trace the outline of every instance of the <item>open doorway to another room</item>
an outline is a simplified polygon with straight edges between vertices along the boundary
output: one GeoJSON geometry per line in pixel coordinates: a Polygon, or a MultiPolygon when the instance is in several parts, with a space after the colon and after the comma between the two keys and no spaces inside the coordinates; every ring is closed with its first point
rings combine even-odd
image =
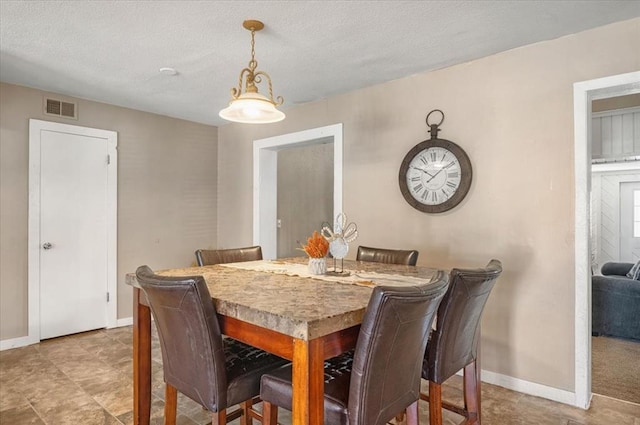
{"type": "Polygon", "coordinates": [[[301,250],[301,246],[312,233],[321,229],[323,223],[333,223],[333,211],[334,163],[333,159],[334,147],[332,137],[315,141],[309,145],[289,147],[278,151],[277,168],[277,258],[306,256],[305,252],[301,250]]]}
{"type": "Polygon", "coordinates": [[[305,242],[314,230],[320,230],[322,222],[330,222],[342,209],[342,182],[343,148],[342,123],[322,127],[315,128],[254,141],[253,152],[254,185],[253,210],[253,241],[255,245],[261,245],[264,259],[273,259],[297,254],[298,241],[305,242]]]}
{"type": "Polygon", "coordinates": [[[591,132],[591,243],[592,301],[592,393],[640,404],[640,282],[627,278],[625,274],[640,258],[640,93],[597,100],[592,101],[591,132]]]}

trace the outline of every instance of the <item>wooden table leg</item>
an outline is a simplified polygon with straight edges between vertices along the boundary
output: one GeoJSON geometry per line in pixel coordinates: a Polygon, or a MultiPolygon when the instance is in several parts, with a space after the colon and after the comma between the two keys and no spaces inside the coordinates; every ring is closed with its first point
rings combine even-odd
{"type": "Polygon", "coordinates": [[[150,421],[151,395],[151,315],[149,307],[140,302],[140,298],[145,296],[139,288],[134,287],[133,292],[133,372],[134,404],[133,408],[134,414],[134,425],[149,425],[150,421]]]}
{"type": "Polygon", "coordinates": [[[293,425],[323,425],[324,385],[324,356],[323,343],[321,339],[317,339],[309,341],[294,339],[293,356],[293,374],[292,378],[293,384],[293,425]]]}

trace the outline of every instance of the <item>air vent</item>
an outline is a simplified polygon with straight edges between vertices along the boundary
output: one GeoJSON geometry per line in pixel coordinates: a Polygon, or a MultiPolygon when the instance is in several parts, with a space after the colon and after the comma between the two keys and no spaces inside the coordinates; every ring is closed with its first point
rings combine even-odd
{"type": "Polygon", "coordinates": [[[57,116],[60,117],[73,119],[77,119],[77,104],[75,103],[62,101],[57,99],[49,98],[45,98],[44,107],[44,113],[47,115],[57,116]]]}

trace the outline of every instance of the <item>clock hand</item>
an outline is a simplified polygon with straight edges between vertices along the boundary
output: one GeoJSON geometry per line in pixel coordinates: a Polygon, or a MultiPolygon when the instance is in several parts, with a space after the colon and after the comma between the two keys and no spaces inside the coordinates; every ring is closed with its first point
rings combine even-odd
{"type": "Polygon", "coordinates": [[[455,163],[453,161],[448,164],[444,166],[433,175],[430,175],[431,178],[429,180],[428,179],[426,183],[428,183],[435,178],[438,174],[444,170],[449,168],[450,167],[455,163]]]}
{"type": "Polygon", "coordinates": [[[421,168],[413,166],[409,167],[420,171],[421,171],[425,173],[431,177],[433,177],[429,172],[421,168]]]}
{"type": "Polygon", "coordinates": [[[441,168],[441,169],[437,171],[434,175],[430,175],[431,178],[426,181],[426,183],[428,183],[435,178],[438,174],[444,170],[444,168],[441,168]]]}

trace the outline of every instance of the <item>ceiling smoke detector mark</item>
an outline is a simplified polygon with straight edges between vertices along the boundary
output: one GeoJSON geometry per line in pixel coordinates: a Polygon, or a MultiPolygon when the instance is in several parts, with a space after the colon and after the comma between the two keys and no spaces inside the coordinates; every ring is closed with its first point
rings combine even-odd
{"type": "Polygon", "coordinates": [[[176,76],[178,73],[179,72],[175,69],[170,67],[162,67],[164,68],[160,68],[159,71],[162,75],[172,76],[176,76]]]}
{"type": "Polygon", "coordinates": [[[44,97],[44,114],[54,116],[66,118],[73,119],[77,120],[77,104],[74,102],[66,102],[61,100],[50,98],[44,97]]]}

